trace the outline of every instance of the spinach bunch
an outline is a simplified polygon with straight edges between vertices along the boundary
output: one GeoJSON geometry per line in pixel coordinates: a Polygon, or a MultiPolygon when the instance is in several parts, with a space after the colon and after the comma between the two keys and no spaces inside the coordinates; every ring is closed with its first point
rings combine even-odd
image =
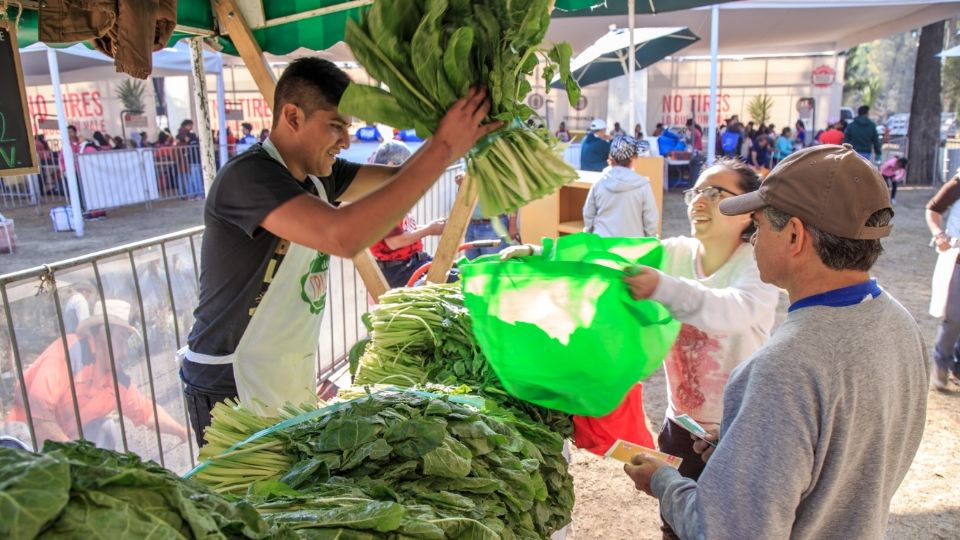
{"type": "Polygon", "coordinates": [[[133,453],[122,454],[97,448],[88,442],[59,443],[47,441],[41,454],[0,448],[0,537],[13,539],[98,538],[226,539],[297,538],[291,530],[269,526],[249,504],[229,502],[197,482],[183,480],[153,462],[144,462],[133,453]]]}
{"type": "Polygon", "coordinates": [[[550,410],[513,397],[506,392],[473,337],[471,316],[464,305],[463,293],[457,284],[440,284],[409,288],[394,289],[381,296],[379,304],[370,311],[365,320],[370,332],[370,339],[356,365],[354,382],[361,385],[388,384],[405,387],[420,386],[430,383],[449,386],[468,385],[477,393],[495,401],[501,406],[515,409],[566,438],[573,435],[572,418],[565,413],[550,410]]]}
{"type": "Polygon", "coordinates": [[[557,142],[546,129],[533,130],[526,123],[535,113],[524,102],[532,87],[530,81],[539,66],[547,89],[557,74],[565,82],[571,106],[579,99],[580,89],[568,70],[572,49],[566,42],[542,48],[554,0],[377,0],[359,20],[349,20],[344,35],[355,57],[373,78],[387,85],[389,91],[373,86],[350,84],[339,105],[341,111],[367,120],[404,128],[414,127],[421,138],[432,135],[444,114],[457,99],[465,95],[472,86],[488,87],[492,105],[489,118],[506,122],[508,126],[482,140],[467,158],[468,173],[478,181],[481,211],[488,216],[516,210],[525,203],[548,194],[576,178],[575,172],[559,155],[557,142]]]}
{"type": "Polygon", "coordinates": [[[546,538],[569,522],[573,504],[573,489],[559,436],[541,428],[538,442],[527,439],[519,428],[524,421],[503,410],[486,413],[452,398],[412,392],[379,392],[346,402],[331,414],[278,431],[294,464],[279,480],[257,482],[250,486],[248,499],[272,523],[291,527],[309,538],[421,537],[426,538],[546,538]]]}

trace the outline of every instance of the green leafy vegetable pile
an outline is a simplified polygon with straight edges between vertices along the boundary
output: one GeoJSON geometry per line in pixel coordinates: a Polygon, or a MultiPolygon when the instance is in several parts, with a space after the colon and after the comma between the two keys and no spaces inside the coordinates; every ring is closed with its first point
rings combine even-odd
{"type": "MultiPolygon", "coordinates": [[[[562,452],[563,438],[495,406],[489,413],[469,404],[483,400],[410,391],[381,391],[312,412],[308,420],[280,428],[269,436],[283,442],[283,448],[258,445],[258,438],[233,451],[233,459],[241,453],[264,455],[283,453],[293,465],[272,477],[245,481],[249,488],[247,498],[271,523],[294,529],[305,538],[546,538],[569,522],[573,504],[573,487],[562,452]]],[[[242,408],[236,405],[216,405],[212,427],[216,427],[242,408]]],[[[205,467],[216,475],[224,460],[215,460],[205,467]]],[[[253,433],[236,433],[238,443],[253,433]]]]}
{"type": "Polygon", "coordinates": [[[487,87],[492,104],[490,119],[505,121],[509,125],[481,141],[467,158],[468,173],[478,181],[481,212],[488,216],[513,211],[532,199],[541,198],[576,178],[575,172],[559,156],[556,140],[545,130],[532,130],[524,123],[535,113],[523,102],[532,89],[529,79],[539,65],[548,88],[557,72],[566,85],[571,105],[579,99],[580,89],[568,70],[572,49],[567,43],[541,48],[549,23],[553,0],[377,0],[359,21],[348,20],[344,38],[354,55],[372,77],[388,86],[389,92],[376,87],[350,84],[339,105],[340,111],[368,120],[405,128],[414,127],[421,138],[430,136],[449,107],[472,87],[487,87]]]}
{"type": "Polygon", "coordinates": [[[21,539],[95,538],[222,539],[296,538],[295,534],[285,528],[271,528],[248,503],[230,503],[198,482],[183,480],[153,462],[144,462],[132,453],[122,454],[97,448],[88,442],[62,443],[47,441],[41,455],[0,447],[0,538],[21,539]]]}
{"type": "Polygon", "coordinates": [[[469,386],[482,396],[493,400],[502,406],[516,409],[565,437],[571,437],[573,430],[571,417],[564,413],[543,408],[507,394],[473,337],[471,316],[464,305],[464,297],[458,284],[441,284],[409,288],[393,289],[381,296],[379,304],[371,310],[366,320],[370,330],[370,340],[359,359],[354,382],[359,385],[386,384],[407,387],[420,386],[429,383],[451,386],[463,384],[469,386]]]}

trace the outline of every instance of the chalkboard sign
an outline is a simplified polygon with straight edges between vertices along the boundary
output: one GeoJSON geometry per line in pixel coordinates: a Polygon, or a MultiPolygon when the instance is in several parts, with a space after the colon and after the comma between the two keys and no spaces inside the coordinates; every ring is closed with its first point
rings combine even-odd
{"type": "Polygon", "coordinates": [[[0,175],[7,176],[35,173],[39,171],[36,149],[33,137],[32,126],[29,120],[25,89],[17,43],[15,28],[5,20],[0,25],[0,74],[4,74],[0,79],[0,175]]]}

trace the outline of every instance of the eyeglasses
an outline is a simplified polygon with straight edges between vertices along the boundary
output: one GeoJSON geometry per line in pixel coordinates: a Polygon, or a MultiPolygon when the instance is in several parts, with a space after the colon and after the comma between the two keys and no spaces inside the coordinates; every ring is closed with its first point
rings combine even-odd
{"type": "Polygon", "coordinates": [[[715,203],[720,200],[724,193],[734,196],[739,195],[739,194],[719,186],[709,186],[702,188],[694,188],[683,191],[683,199],[685,204],[689,205],[693,203],[697,196],[702,194],[707,201],[711,203],[715,203]]]}

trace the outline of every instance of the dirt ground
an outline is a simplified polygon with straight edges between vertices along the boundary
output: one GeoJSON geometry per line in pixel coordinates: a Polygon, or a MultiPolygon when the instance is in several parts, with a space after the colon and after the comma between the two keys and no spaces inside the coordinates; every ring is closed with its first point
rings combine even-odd
{"type": "MultiPolygon", "coordinates": [[[[954,539],[960,535],[960,487],[955,476],[960,467],[960,389],[954,385],[949,393],[929,393],[927,427],[922,444],[910,472],[893,500],[888,539],[954,539]]],[[[86,223],[86,236],[79,240],[70,233],[54,233],[46,208],[39,217],[34,209],[6,211],[5,216],[16,219],[18,251],[11,255],[0,255],[0,274],[32,267],[202,224],[202,202],[173,201],[155,204],[150,210],[138,207],[110,211],[107,219],[86,223]]],[[[571,539],[659,539],[657,503],[635,490],[617,462],[602,459],[582,451],[574,451],[572,461],[577,501],[571,539]]],[[[874,272],[880,283],[906,306],[916,318],[928,343],[932,343],[938,322],[926,313],[935,254],[928,245],[929,237],[923,218],[924,205],[934,192],[929,188],[905,188],[899,194],[894,234],[883,243],[887,251],[880,259],[874,272]]],[[[657,372],[645,386],[645,403],[651,430],[655,433],[665,411],[665,388],[662,372],[657,372]]],[[[688,234],[688,226],[679,192],[670,192],[665,199],[664,235],[688,234]]]]}

